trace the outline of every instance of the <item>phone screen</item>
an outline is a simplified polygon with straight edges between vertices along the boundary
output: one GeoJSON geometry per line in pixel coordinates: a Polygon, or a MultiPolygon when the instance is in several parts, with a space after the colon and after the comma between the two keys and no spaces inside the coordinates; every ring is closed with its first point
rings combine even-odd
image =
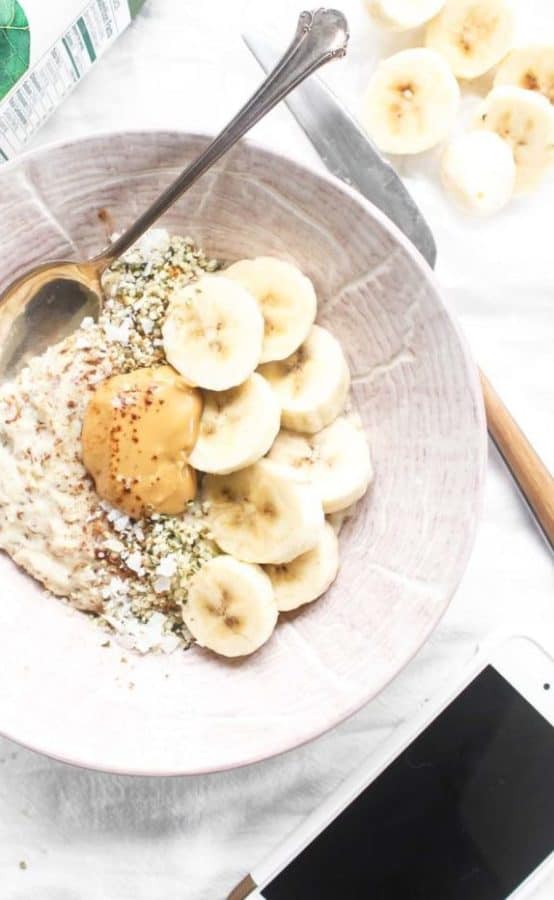
{"type": "Polygon", "coordinates": [[[503,900],[554,850],[554,728],[490,665],[355,799],[287,868],[262,890],[267,900],[352,900],[503,900]]]}

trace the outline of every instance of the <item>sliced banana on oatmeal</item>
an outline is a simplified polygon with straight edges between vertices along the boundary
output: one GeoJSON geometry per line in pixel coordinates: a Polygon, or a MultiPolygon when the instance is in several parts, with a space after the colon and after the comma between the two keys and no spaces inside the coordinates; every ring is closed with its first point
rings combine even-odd
{"type": "Polygon", "coordinates": [[[384,152],[394,154],[415,154],[430,149],[446,137],[452,126],[458,109],[460,94],[457,82],[444,58],[433,50],[422,48],[402,50],[381,62],[369,82],[362,108],[362,123],[379,148],[384,152]]]}
{"type": "Polygon", "coordinates": [[[225,270],[225,276],[238,282],[256,298],[260,306],[264,320],[264,335],[261,362],[265,362],[284,359],[296,350],[305,339],[315,319],[317,304],[316,294],[312,282],[295,266],[287,262],[271,257],[260,257],[238,261],[225,270]]]}
{"type": "Polygon", "coordinates": [[[530,44],[512,50],[498,67],[494,81],[494,86],[510,85],[542,93],[554,105],[554,44],[530,44]]]}
{"type": "Polygon", "coordinates": [[[485,73],[494,66],[504,57],[511,47],[514,29],[514,19],[512,10],[506,0],[448,0],[441,11],[427,26],[425,40],[427,47],[437,51],[444,56],[456,76],[463,79],[473,79],[485,73]]]}
{"type": "Polygon", "coordinates": [[[315,600],[327,591],[337,575],[339,564],[339,551],[337,535],[331,525],[326,523],[314,548],[289,562],[278,565],[268,565],[264,567],[271,581],[279,611],[290,611],[315,600]]]}
{"type": "Polygon", "coordinates": [[[268,458],[289,470],[291,474],[313,486],[318,493],[326,513],[331,513],[348,507],[365,494],[373,476],[369,449],[363,431],[344,417],[340,417],[323,430],[315,434],[302,434],[281,430],[271,450],[268,458]]]}
{"type": "Polygon", "coordinates": [[[225,474],[249,466],[267,453],[279,431],[280,425],[281,408],[276,394],[265,379],[259,373],[253,373],[243,384],[225,391],[203,391],[203,409],[196,443],[189,459],[190,465],[203,472],[225,474]]]}
{"type": "Polygon", "coordinates": [[[167,360],[191,385],[213,390],[225,390],[244,382],[256,368],[260,360],[263,337],[263,318],[255,298],[235,281],[223,277],[208,275],[185,287],[174,295],[162,330],[164,349],[167,360]]]}
{"type": "Polygon", "coordinates": [[[344,407],[350,384],[350,373],[340,344],[325,328],[313,325],[305,342],[287,359],[265,364],[258,369],[276,392],[282,408],[281,421],[284,427],[292,430],[312,433],[320,430],[336,418],[344,407]]]}
{"type": "Polygon", "coordinates": [[[278,611],[270,579],[260,566],[242,562],[225,554],[209,560],[192,578],[187,601],[183,607],[183,620],[198,644],[226,657],[238,657],[252,653],[261,647],[271,636],[278,618],[278,611]]]}
{"type": "Polygon", "coordinates": [[[337,536],[339,536],[344,526],[349,519],[354,517],[357,511],[357,501],[352,504],[332,513],[326,514],[326,520],[329,525],[331,525],[337,536]]]}
{"type": "Polygon", "coordinates": [[[515,189],[516,193],[524,193],[535,188],[554,158],[554,108],[542,94],[507,85],[494,88],[486,98],[478,114],[477,126],[495,132],[511,145],[516,167],[515,189]]]}
{"type": "Polygon", "coordinates": [[[516,175],[516,168],[511,147],[507,142],[494,132],[475,130],[459,136],[450,143],[443,154],[441,166],[441,176],[444,185],[459,205],[468,212],[485,215],[497,212],[508,203],[514,191],[516,175]]]}
{"type": "Polygon", "coordinates": [[[445,0],[365,0],[366,6],[370,14],[379,25],[391,31],[401,32],[419,27],[435,16],[445,4],[445,0]]]}
{"type": "Polygon", "coordinates": [[[208,521],[214,540],[223,551],[247,562],[270,563],[288,562],[313,547],[316,543],[324,523],[323,509],[317,492],[308,484],[295,480],[287,470],[266,458],[249,467],[227,475],[206,475],[203,484],[203,500],[207,503],[208,521]]]}

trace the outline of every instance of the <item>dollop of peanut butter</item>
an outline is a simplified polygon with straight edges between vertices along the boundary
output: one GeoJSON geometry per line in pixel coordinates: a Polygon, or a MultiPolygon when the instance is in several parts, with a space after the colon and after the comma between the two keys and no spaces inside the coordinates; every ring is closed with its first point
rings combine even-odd
{"type": "Polygon", "coordinates": [[[86,409],[82,433],[82,448],[84,465],[93,478],[99,495],[132,517],[139,518],[149,513],[180,514],[196,493],[196,473],[188,463],[188,456],[196,441],[202,408],[201,394],[197,389],[191,388],[170,365],[141,369],[111,377],[99,384],[86,409]]]}

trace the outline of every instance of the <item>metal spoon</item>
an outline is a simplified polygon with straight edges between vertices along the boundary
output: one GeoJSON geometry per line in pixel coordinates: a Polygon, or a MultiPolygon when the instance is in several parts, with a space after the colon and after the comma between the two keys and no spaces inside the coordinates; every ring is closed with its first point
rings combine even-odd
{"type": "Polygon", "coordinates": [[[345,54],[349,36],[346,19],[340,11],[330,9],[301,12],[294,38],[281,60],[253,96],[213,141],[121,236],[98,255],[86,261],[58,260],[44,263],[30,270],[11,284],[0,297],[0,382],[13,377],[31,358],[74,331],[85,316],[97,317],[102,305],[101,275],[120,255],[130,248],[183,193],[267,113],[303,80],[328,61],[345,54]]]}

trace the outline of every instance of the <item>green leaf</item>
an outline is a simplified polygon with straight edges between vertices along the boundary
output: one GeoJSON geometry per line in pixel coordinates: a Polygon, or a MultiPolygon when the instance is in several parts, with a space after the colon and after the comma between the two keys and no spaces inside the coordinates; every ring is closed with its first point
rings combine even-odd
{"type": "Polygon", "coordinates": [[[11,25],[15,15],[15,0],[0,0],[0,27],[11,25]]]}
{"type": "Polygon", "coordinates": [[[145,1],[146,0],[129,0],[129,6],[132,19],[136,16],[139,10],[145,1]]]}
{"type": "Polygon", "coordinates": [[[30,52],[30,34],[28,21],[23,9],[17,0],[0,0],[0,99],[12,88],[29,66],[30,52]]]}

